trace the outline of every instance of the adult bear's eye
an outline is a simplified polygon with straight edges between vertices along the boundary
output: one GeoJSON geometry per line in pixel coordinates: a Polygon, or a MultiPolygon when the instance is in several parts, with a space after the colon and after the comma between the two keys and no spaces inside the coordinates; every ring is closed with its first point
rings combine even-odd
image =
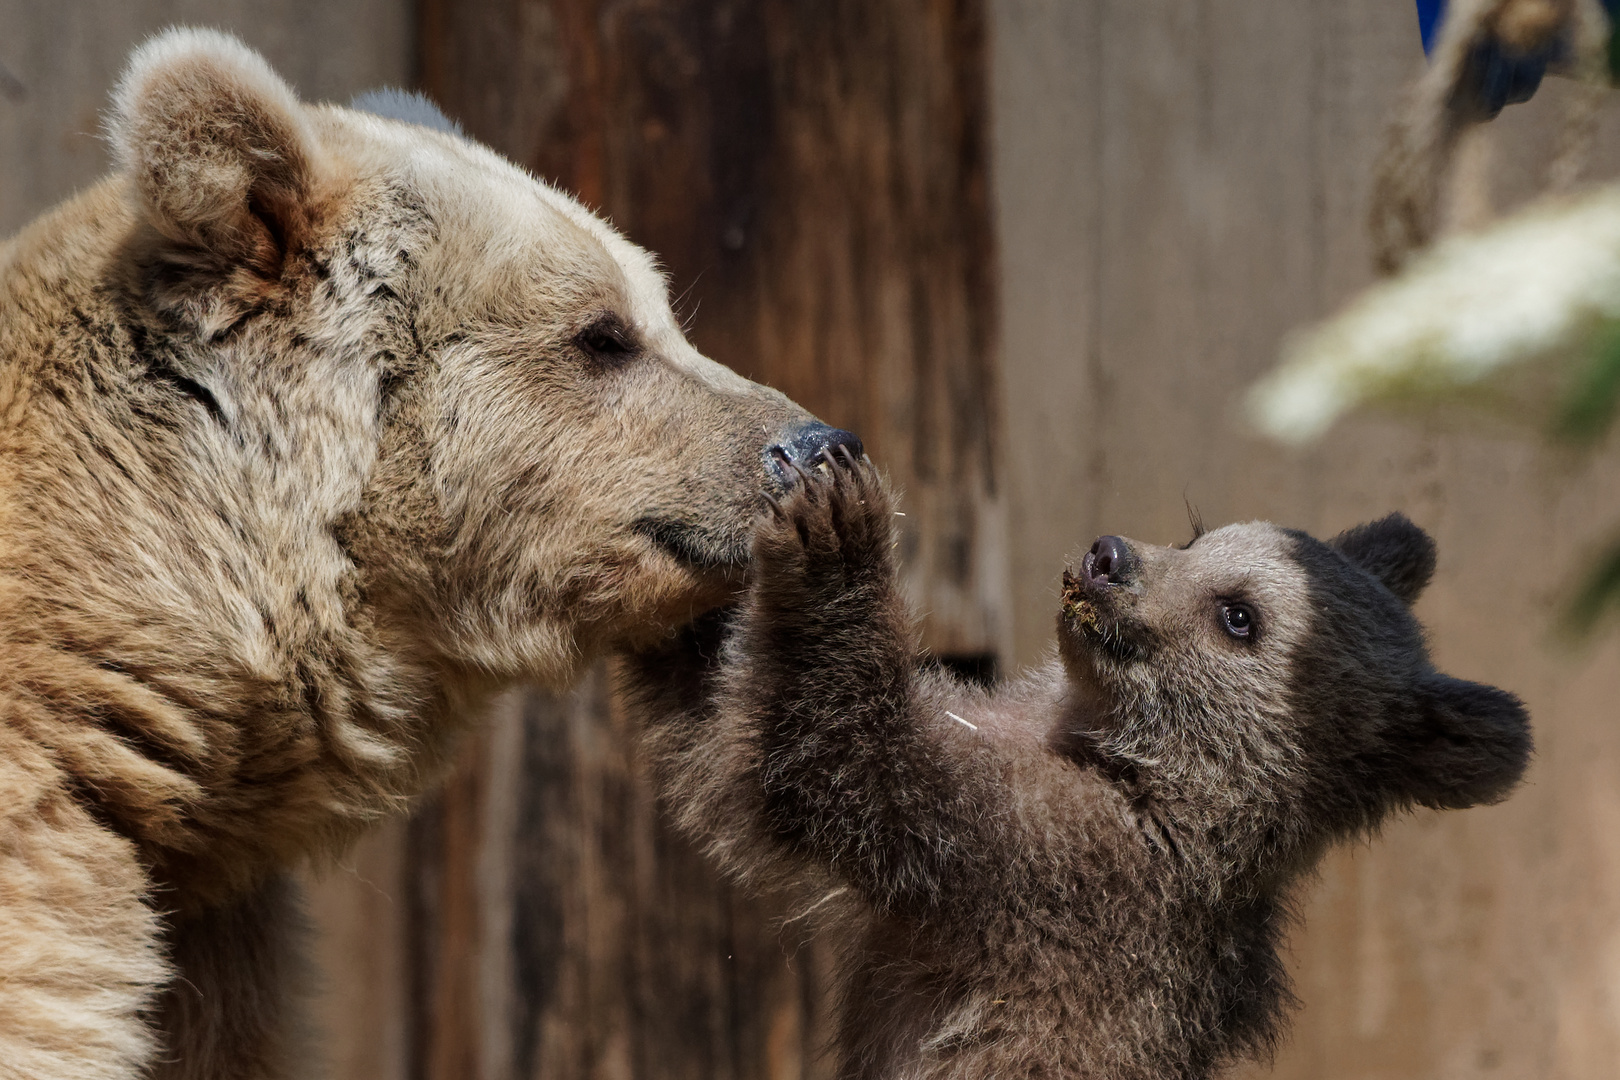
{"type": "Polygon", "coordinates": [[[629,330],[617,317],[609,316],[595,321],[575,336],[574,344],[603,366],[613,366],[622,363],[634,354],[636,350],[629,330]]]}
{"type": "Polygon", "coordinates": [[[1254,625],[1254,611],[1246,604],[1229,602],[1222,604],[1221,610],[1224,628],[1233,637],[1246,638],[1251,635],[1254,625]]]}

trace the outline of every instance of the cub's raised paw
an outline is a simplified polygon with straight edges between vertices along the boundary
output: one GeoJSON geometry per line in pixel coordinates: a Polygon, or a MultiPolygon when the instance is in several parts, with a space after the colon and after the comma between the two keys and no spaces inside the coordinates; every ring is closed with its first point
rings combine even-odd
{"type": "Polygon", "coordinates": [[[853,584],[860,579],[891,574],[894,512],[891,499],[871,462],[841,446],[824,455],[813,471],[794,465],[796,483],[780,498],[765,497],[770,509],[757,529],[754,547],[755,567],[762,578],[809,576],[818,585],[853,584]]]}

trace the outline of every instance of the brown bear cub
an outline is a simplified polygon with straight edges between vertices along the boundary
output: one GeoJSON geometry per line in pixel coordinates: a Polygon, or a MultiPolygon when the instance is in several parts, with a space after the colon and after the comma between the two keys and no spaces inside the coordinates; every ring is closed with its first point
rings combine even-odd
{"type": "Polygon", "coordinates": [[[839,1074],[846,1078],[1205,1077],[1234,1058],[1268,1048],[1291,1000],[1278,953],[1293,887],[1333,841],[1373,830],[1389,812],[1416,805],[1453,809],[1501,799],[1521,776],[1531,747],[1526,712],[1511,694],[1437,673],[1409,605],[1431,576],[1436,552],[1428,535],[1397,514],[1324,542],[1262,522],[1226,526],[1173,550],[1105,536],[1066,581],[1057,662],[994,692],[970,686],[927,664],[894,575],[891,501],[869,466],[840,453],[837,465],[804,479],[765,519],[754,538],[754,578],[741,608],[629,662],[628,677],[646,714],[650,760],[679,820],[735,877],[760,886],[804,888],[841,927],[839,1074]]]}

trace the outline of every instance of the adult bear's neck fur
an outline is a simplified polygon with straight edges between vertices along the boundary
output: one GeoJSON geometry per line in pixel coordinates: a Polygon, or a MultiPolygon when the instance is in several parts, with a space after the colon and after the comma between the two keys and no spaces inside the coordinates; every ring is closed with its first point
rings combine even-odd
{"type": "MultiPolygon", "coordinates": [[[[416,653],[365,604],[353,561],[329,524],[359,497],[377,438],[374,387],[321,370],[341,362],[310,343],[200,342],[152,317],[123,255],[87,273],[85,261],[122,247],[109,237],[140,236],[117,177],[69,202],[0,249],[0,599],[0,710],[52,749],[65,772],[109,822],[141,843],[158,878],[180,888],[174,902],[234,891],[273,865],[336,846],[422,788],[446,758],[460,717],[475,715],[484,689],[416,653]],[[218,350],[234,348],[284,365],[256,376],[282,380],[272,396],[209,363],[218,350]],[[287,407],[310,419],[294,433],[274,420],[287,407]]],[[[313,329],[276,320],[270,333],[314,337],[313,329]]]]}

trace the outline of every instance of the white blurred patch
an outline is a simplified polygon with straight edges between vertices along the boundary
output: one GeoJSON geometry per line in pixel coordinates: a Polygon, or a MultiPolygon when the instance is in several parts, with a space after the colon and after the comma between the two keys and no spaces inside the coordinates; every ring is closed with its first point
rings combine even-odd
{"type": "Polygon", "coordinates": [[[1265,434],[1295,444],[1318,437],[1344,412],[1361,404],[1474,386],[1508,366],[1560,356],[1582,344],[1600,320],[1620,317],[1620,187],[1610,187],[1581,199],[1536,206],[1487,231],[1445,241],[1397,277],[1368,289],[1341,313],[1286,345],[1281,365],[1251,391],[1249,412],[1265,434]]]}

